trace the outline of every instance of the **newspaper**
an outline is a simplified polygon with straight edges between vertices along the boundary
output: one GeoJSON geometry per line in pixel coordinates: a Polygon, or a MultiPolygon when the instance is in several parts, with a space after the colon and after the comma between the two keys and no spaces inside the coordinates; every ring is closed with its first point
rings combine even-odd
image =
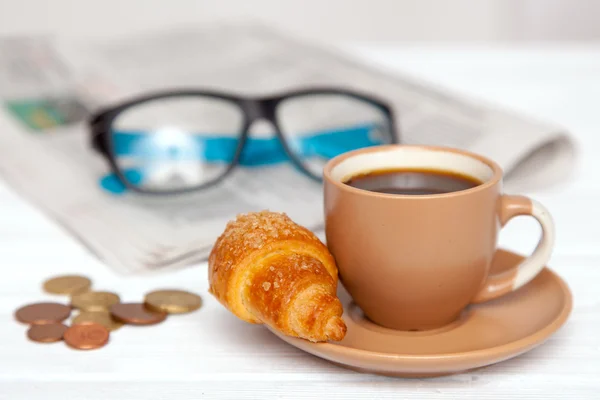
{"type": "Polygon", "coordinates": [[[190,88],[223,90],[244,95],[264,94],[310,86],[340,86],[373,93],[389,101],[395,110],[401,143],[446,145],[475,151],[496,160],[506,172],[506,189],[545,187],[571,168],[574,156],[572,139],[563,127],[504,110],[476,99],[468,99],[412,77],[385,73],[364,65],[341,52],[297,39],[259,25],[225,24],[149,33],[107,41],[66,42],[44,37],[8,37],[0,40],[0,127],[0,176],[23,196],[68,230],[105,263],[119,273],[128,274],[167,270],[191,265],[206,259],[215,240],[229,220],[239,213],[267,209],[286,212],[297,222],[319,232],[323,225],[321,184],[308,179],[288,164],[248,169],[238,168],[217,186],[183,196],[159,198],[131,193],[112,193],[100,184],[109,172],[107,162],[91,149],[86,117],[100,107],[158,89],[190,88]]]}

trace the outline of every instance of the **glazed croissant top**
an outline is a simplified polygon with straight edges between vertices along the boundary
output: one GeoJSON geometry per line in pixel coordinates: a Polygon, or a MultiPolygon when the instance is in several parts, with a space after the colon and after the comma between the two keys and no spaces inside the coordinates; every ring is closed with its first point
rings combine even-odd
{"type": "Polygon", "coordinates": [[[227,308],[239,318],[251,323],[264,323],[287,335],[304,338],[312,341],[341,340],[345,335],[346,327],[341,317],[343,311],[340,301],[336,296],[337,278],[337,269],[334,259],[326,247],[312,232],[296,224],[286,214],[263,211],[255,213],[242,214],[228,224],[222,235],[217,239],[209,258],[209,274],[210,292],[227,308]]]}

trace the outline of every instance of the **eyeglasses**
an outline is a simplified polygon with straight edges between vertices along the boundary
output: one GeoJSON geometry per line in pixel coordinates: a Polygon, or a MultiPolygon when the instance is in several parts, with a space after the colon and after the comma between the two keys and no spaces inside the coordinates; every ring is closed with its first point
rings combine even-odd
{"type": "Polygon", "coordinates": [[[146,194],[174,194],[202,189],[214,184],[224,178],[238,166],[251,168],[273,166],[283,163],[291,163],[310,178],[320,182],[324,164],[331,158],[345,152],[364,147],[398,142],[392,111],[386,103],[371,96],[351,91],[327,88],[289,92],[278,96],[253,98],[208,91],[177,91],[157,93],[132,100],[97,113],[90,120],[92,146],[106,158],[114,175],[127,189],[146,194]],[[251,125],[260,120],[266,120],[274,127],[274,134],[250,133],[251,125]]]}

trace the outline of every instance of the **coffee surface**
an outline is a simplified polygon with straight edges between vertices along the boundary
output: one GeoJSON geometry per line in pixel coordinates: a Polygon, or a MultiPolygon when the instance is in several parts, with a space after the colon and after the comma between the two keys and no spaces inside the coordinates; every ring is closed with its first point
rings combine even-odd
{"type": "Polygon", "coordinates": [[[482,183],[474,178],[448,171],[435,170],[396,169],[392,170],[381,170],[355,176],[343,183],[350,186],[361,189],[381,193],[407,195],[425,195],[449,193],[469,189],[477,186],[482,183]]]}

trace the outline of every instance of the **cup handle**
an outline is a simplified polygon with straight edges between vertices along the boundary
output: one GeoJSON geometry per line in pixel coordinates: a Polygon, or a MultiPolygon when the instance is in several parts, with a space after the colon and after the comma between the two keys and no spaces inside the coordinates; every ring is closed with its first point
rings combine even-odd
{"type": "Polygon", "coordinates": [[[545,267],[551,255],[555,237],[554,223],[548,210],[540,203],[525,196],[503,195],[501,198],[499,211],[500,223],[502,227],[511,219],[516,216],[527,215],[534,217],[539,223],[542,229],[541,237],[533,253],[512,269],[501,273],[489,276],[483,287],[471,303],[480,303],[496,298],[516,290],[530,281],[545,267]]]}

